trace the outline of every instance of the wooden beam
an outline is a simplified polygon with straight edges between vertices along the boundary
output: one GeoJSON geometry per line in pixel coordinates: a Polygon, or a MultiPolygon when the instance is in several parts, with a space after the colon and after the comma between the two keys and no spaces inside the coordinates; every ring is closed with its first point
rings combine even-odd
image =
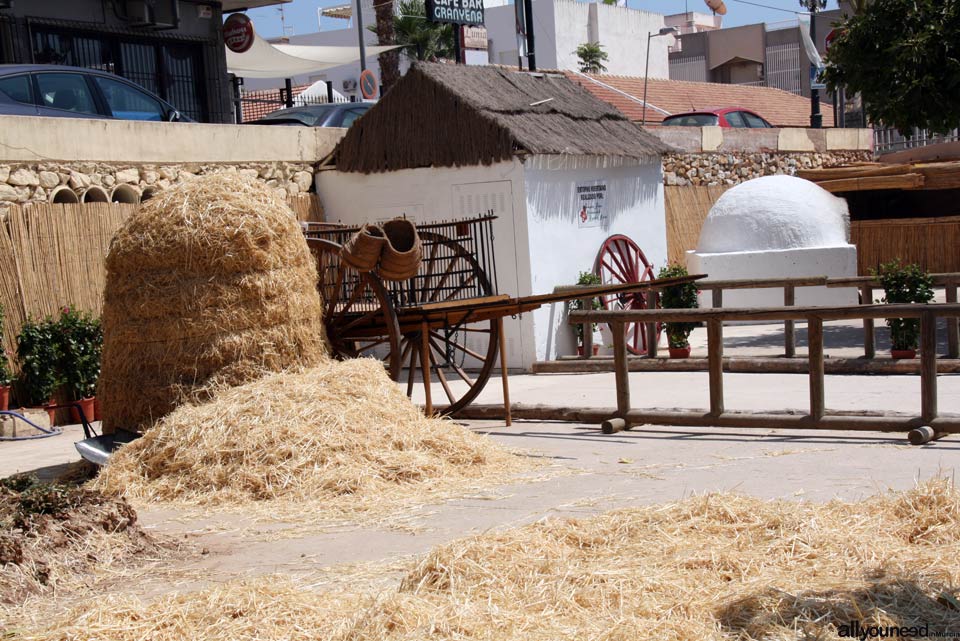
{"type": "Polygon", "coordinates": [[[912,173],[916,170],[909,164],[887,164],[881,165],[850,167],[841,167],[818,169],[798,169],[796,175],[801,178],[819,183],[826,181],[877,176],[894,176],[912,173]]]}
{"type": "Polygon", "coordinates": [[[825,415],[824,368],[823,337],[823,321],[818,318],[812,318],[808,321],[809,365],[809,380],[810,414],[812,419],[819,420],[825,415]]]}
{"type": "Polygon", "coordinates": [[[831,193],[879,190],[905,189],[909,190],[923,188],[925,180],[924,175],[920,173],[909,173],[901,175],[855,178],[821,181],[816,184],[831,193]]]}
{"type": "MultiPolygon", "coordinates": [[[[787,319],[784,323],[784,337],[785,357],[790,358],[795,357],[795,321],[787,319]]],[[[795,306],[795,285],[784,285],[784,306],[789,307],[795,306]]]]}
{"type": "Polygon", "coordinates": [[[707,325],[708,335],[708,357],[710,412],[713,416],[723,414],[724,410],[723,377],[723,340],[722,321],[716,320],[710,320],[707,325]]]}
{"type": "Polygon", "coordinates": [[[827,276],[811,276],[809,277],[783,278],[715,280],[708,279],[698,282],[698,287],[702,290],[725,289],[729,290],[738,289],[777,288],[789,286],[797,287],[820,286],[826,285],[829,280],[827,276]]]}
{"type": "Polygon", "coordinates": [[[511,426],[512,422],[509,387],[508,370],[506,351],[506,337],[504,327],[503,319],[502,317],[497,320],[499,339],[499,357],[501,369],[501,373],[503,397],[503,402],[505,414],[505,423],[507,427],[511,426]]]}
{"type": "Polygon", "coordinates": [[[432,395],[430,370],[431,360],[429,354],[429,324],[423,323],[421,327],[421,335],[420,356],[422,368],[423,382],[425,393],[425,413],[428,417],[433,415],[432,395]]]}
{"type": "Polygon", "coordinates": [[[624,328],[623,322],[612,322],[611,329],[613,336],[614,366],[618,417],[622,418],[630,409],[630,401],[629,378],[627,363],[627,355],[624,328]]]}
{"type": "Polygon", "coordinates": [[[696,322],[714,319],[725,321],[762,321],[805,320],[812,316],[827,320],[844,320],[870,318],[919,318],[924,311],[933,309],[938,316],[960,315],[960,304],[879,304],[875,305],[830,306],[809,306],[789,308],[776,307],[770,308],[729,308],[719,309],[709,308],[693,309],[576,311],[569,314],[570,322],[578,323],[587,320],[598,322],[620,321],[625,322],[696,322]]]}
{"type": "Polygon", "coordinates": [[[935,420],[938,412],[937,401],[937,352],[936,317],[933,313],[928,311],[921,316],[921,334],[920,338],[921,344],[921,416],[927,424],[935,420]]]}
{"type": "MultiPolygon", "coordinates": [[[[958,358],[960,355],[960,324],[957,317],[947,317],[946,321],[947,341],[948,349],[947,354],[948,358],[958,358]]],[[[957,303],[957,284],[952,284],[945,287],[946,303],[957,303]]]]}
{"type": "MultiPolygon", "coordinates": [[[[864,336],[864,352],[866,358],[875,358],[876,354],[875,345],[875,319],[871,318],[863,318],[864,336]]],[[[864,304],[873,304],[873,287],[869,284],[864,284],[860,287],[861,295],[861,302],[864,304]]]]}
{"type": "MultiPolygon", "coordinates": [[[[647,339],[647,356],[650,358],[656,358],[658,355],[658,335],[656,322],[650,322],[645,325],[645,331],[647,339]]],[[[656,309],[660,307],[660,295],[659,290],[655,289],[651,292],[650,302],[652,302],[651,309],[656,309]]]]}
{"type": "MultiPolygon", "coordinates": [[[[863,358],[843,358],[824,356],[825,374],[860,374],[915,375],[920,373],[919,359],[863,358]]],[[[779,356],[727,357],[723,359],[724,373],[785,373],[808,374],[808,368],[806,358],[787,359],[779,356]]],[[[651,359],[644,357],[628,356],[628,369],[632,372],[684,372],[709,371],[708,358],[670,359],[662,357],[651,359]]],[[[587,361],[573,357],[559,360],[535,362],[531,369],[533,373],[594,373],[615,371],[612,357],[601,356],[587,361]]],[[[938,374],[960,374],[960,359],[937,359],[938,374]]]]}

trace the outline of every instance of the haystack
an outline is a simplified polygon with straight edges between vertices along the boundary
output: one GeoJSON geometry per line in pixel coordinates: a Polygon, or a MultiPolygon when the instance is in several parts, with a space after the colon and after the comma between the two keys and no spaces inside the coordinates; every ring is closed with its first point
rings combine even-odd
{"type": "Polygon", "coordinates": [[[256,513],[258,503],[271,515],[287,514],[298,521],[361,520],[395,513],[481,485],[492,486],[531,466],[526,457],[515,456],[485,437],[446,420],[426,417],[387,375],[380,361],[368,358],[343,361],[328,360],[313,368],[270,375],[241,386],[222,390],[206,403],[185,405],[172,412],[138,440],[118,451],[96,481],[98,489],[139,501],[190,504],[256,513]]]}
{"type": "Polygon", "coordinates": [[[108,256],[103,318],[104,338],[103,362],[99,391],[106,433],[118,428],[141,431],[185,401],[203,399],[219,386],[240,384],[292,366],[317,364],[327,357],[315,263],[292,212],[275,191],[260,183],[227,174],[215,174],[180,183],[146,202],[115,234],[108,256]]]}

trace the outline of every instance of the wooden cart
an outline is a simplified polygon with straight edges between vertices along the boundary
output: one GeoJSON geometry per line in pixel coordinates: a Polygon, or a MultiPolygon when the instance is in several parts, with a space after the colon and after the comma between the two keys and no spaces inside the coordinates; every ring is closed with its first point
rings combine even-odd
{"type": "MultiPolygon", "coordinates": [[[[417,385],[422,386],[426,413],[453,414],[470,404],[484,388],[500,355],[501,364],[505,362],[504,318],[537,309],[542,305],[589,297],[636,299],[635,292],[688,280],[628,282],[579,289],[575,291],[514,298],[497,292],[492,225],[495,216],[489,215],[469,219],[416,226],[423,245],[423,261],[416,275],[405,282],[387,282],[374,271],[362,273],[340,259],[340,248],[358,229],[354,227],[316,222],[305,227],[307,241],[318,260],[319,289],[324,301],[327,336],[336,358],[375,356],[382,359],[391,379],[406,384],[407,396],[412,396],[417,385]],[[439,381],[447,401],[435,405],[430,384],[439,381]]],[[[506,367],[501,367],[505,400],[509,406],[506,367]]]]}

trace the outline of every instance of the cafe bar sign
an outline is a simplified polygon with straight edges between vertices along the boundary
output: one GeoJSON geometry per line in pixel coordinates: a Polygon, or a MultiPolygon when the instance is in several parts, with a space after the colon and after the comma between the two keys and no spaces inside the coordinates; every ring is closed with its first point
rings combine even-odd
{"type": "Polygon", "coordinates": [[[427,19],[432,22],[474,26],[482,26],[484,22],[484,11],[483,0],[426,0],[427,19]]]}

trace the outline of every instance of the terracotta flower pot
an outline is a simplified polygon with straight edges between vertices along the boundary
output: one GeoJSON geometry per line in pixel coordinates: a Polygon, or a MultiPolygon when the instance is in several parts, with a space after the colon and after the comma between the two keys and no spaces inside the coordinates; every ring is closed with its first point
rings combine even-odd
{"type": "MultiPolygon", "coordinates": [[[[94,421],[95,411],[94,407],[95,397],[89,397],[76,401],[82,411],[87,422],[90,423],[94,421]]],[[[71,406],[71,419],[74,424],[78,424],[82,422],[77,407],[71,406]]]]}
{"type": "Polygon", "coordinates": [[[679,359],[689,358],[691,351],[690,345],[685,347],[676,348],[672,347],[668,347],[670,358],[674,358],[679,359]]]}
{"type": "Polygon", "coordinates": [[[916,350],[912,349],[891,349],[891,357],[894,359],[912,359],[916,357],[916,350]]]}
{"type": "Polygon", "coordinates": [[[11,387],[12,386],[6,385],[4,386],[0,386],[0,411],[5,411],[9,409],[9,399],[11,387]]]}
{"type": "Polygon", "coordinates": [[[94,397],[94,414],[93,421],[102,421],[101,414],[101,409],[100,402],[98,397],[94,397]]]}
{"type": "Polygon", "coordinates": [[[52,397],[44,407],[48,414],[50,424],[51,428],[57,425],[56,417],[58,408],[53,407],[56,402],[52,397]]]}

